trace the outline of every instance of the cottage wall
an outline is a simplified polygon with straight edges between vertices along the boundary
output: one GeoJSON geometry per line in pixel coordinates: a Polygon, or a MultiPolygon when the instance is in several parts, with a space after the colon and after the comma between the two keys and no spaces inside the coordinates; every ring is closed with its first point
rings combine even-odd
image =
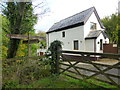
{"type": "MultiPolygon", "coordinates": [[[[101,53],[103,53],[103,50],[100,50],[100,39],[104,40],[103,41],[103,45],[105,43],[109,43],[109,39],[107,38],[105,39],[102,33],[101,33],[96,40],[96,52],[101,53]]],[[[102,45],[102,47],[103,47],[103,46],[102,45]]]]}
{"type": "Polygon", "coordinates": [[[96,23],[97,27],[96,25],[98,31],[99,30],[103,30],[100,25],[97,18],[96,17],[94,12],[93,12],[90,17],[87,21],[84,26],[84,38],[89,34],[90,30],[90,26],[91,24],[89,23],[93,22],[96,23]]]}
{"type": "Polygon", "coordinates": [[[85,40],[85,45],[86,49],[85,47],[85,52],[94,52],[94,39],[89,39],[85,40]]]}
{"type": "Polygon", "coordinates": [[[48,46],[50,46],[50,43],[54,41],[54,40],[58,40],[63,42],[63,44],[62,49],[65,50],[74,50],[73,40],[74,42],[74,40],[78,40],[79,42],[78,41],[79,45],[79,51],[84,51],[85,46],[84,37],[84,30],[83,32],[84,28],[83,26],[78,26],[80,27],[77,27],[65,30],[60,31],[56,32],[49,33],[47,34],[48,46]],[[65,37],[62,37],[62,32],[64,31],[65,33],[65,37]]]}

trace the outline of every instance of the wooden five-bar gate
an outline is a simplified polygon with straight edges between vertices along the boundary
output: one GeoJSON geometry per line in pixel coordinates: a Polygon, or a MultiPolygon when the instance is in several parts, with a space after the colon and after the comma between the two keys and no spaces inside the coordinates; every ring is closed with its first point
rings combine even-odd
{"type": "Polygon", "coordinates": [[[120,87],[120,55],[118,54],[110,54],[96,53],[84,52],[68,51],[61,51],[62,53],[62,57],[61,59],[57,58],[57,61],[60,61],[58,66],[60,67],[58,68],[57,66],[58,71],[59,69],[59,74],[63,74],[73,78],[82,80],[87,81],[89,79],[94,79],[98,81],[98,80],[100,81],[109,83],[117,86],[120,87]],[[107,64],[95,63],[95,61],[91,60],[91,57],[95,57],[107,59],[106,62],[107,63],[108,58],[110,62],[110,60],[112,60],[113,64],[111,65],[112,64],[107,64]],[[72,58],[65,57],[69,55],[76,56],[80,57],[78,58],[80,59],[75,60],[71,57],[72,58]],[[111,59],[114,59],[115,59],[115,63],[114,60],[111,59]]]}

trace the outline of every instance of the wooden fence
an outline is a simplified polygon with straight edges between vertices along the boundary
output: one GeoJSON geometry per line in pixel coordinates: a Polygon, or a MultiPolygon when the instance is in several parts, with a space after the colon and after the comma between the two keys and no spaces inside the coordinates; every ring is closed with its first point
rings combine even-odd
{"type": "Polygon", "coordinates": [[[110,43],[108,44],[103,44],[103,53],[111,53],[118,54],[118,46],[119,45],[110,43]]]}
{"type": "MultiPolygon", "coordinates": [[[[85,81],[91,79],[99,80],[100,81],[109,83],[117,86],[120,87],[120,55],[118,54],[108,54],[98,53],[84,52],[68,51],[61,51],[62,53],[62,57],[60,62],[58,66],[59,66],[59,73],[62,74],[63,74],[76,79],[80,79],[81,81],[81,79],[85,81]],[[107,64],[95,63],[95,61],[91,60],[91,56],[93,57],[106,58],[113,61],[115,61],[111,59],[115,59],[116,63],[115,63],[111,65],[107,64]],[[74,58],[66,58],[65,55],[80,56],[80,59],[76,60],[73,63],[74,58]]],[[[58,59],[57,61],[59,61],[58,59]]]]}

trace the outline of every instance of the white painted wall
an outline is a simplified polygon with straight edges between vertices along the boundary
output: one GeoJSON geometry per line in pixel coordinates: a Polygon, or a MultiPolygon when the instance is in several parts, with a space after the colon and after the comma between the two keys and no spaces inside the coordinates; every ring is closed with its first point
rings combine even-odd
{"type": "Polygon", "coordinates": [[[97,39],[87,39],[85,40],[85,50],[86,52],[94,52],[94,51],[98,53],[103,53],[103,50],[100,50],[100,39],[102,39],[103,40],[103,45],[104,43],[109,43],[109,39],[107,38],[105,39],[102,33],[98,37],[97,39]],[[94,48],[95,45],[96,44],[96,48],[94,48]],[[93,41],[96,40],[96,43],[93,41]],[[97,49],[95,50],[95,49],[97,49]],[[99,42],[99,43],[98,42],[99,42]]]}
{"type": "Polygon", "coordinates": [[[78,40],[79,42],[79,51],[84,51],[85,49],[85,45],[84,34],[84,30],[83,32],[84,28],[83,26],[78,26],[80,27],[77,27],[69,29],[56,32],[49,33],[47,36],[47,39],[49,35],[49,39],[46,40],[49,40],[49,45],[50,47],[50,43],[54,41],[54,40],[58,40],[63,42],[65,44],[62,46],[63,50],[74,50],[73,42],[74,40],[78,40]],[[65,31],[65,37],[62,37],[62,32],[65,31]]]}
{"type": "MultiPolygon", "coordinates": [[[[97,26],[97,30],[105,30],[103,29],[102,29],[96,17],[94,12],[93,12],[88,20],[84,26],[84,38],[88,35],[91,30],[90,29],[90,25],[91,23],[89,22],[93,22],[97,24],[96,28],[97,26]]],[[[85,51],[92,52],[94,52],[94,39],[87,39],[85,42],[85,47],[86,47],[85,51]]],[[[98,44],[98,40],[100,43],[100,39],[103,39],[103,42],[104,44],[106,40],[108,44],[109,43],[109,39],[107,38],[108,39],[104,39],[102,32],[96,40],[96,52],[101,53],[104,51],[102,50],[100,50],[100,44],[98,44]]]]}
{"type": "Polygon", "coordinates": [[[85,48],[86,46],[85,51],[86,52],[94,52],[94,39],[86,39],[85,42],[85,48]]]}
{"type": "Polygon", "coordinates": [[[47,49],[37,49],[37,55],[40,56],[40,52],[43,52],[44,55],[47,51],[47,49]]]}
{"type": "Polygon", "coordinates": [[[93,22],[97,24],[97,26],[96,24],[97,30],[103,30],[100,25],[94,13],[95,12],[93,12],[88,20],[84,26],[84,38],[89,34],[90,30],[90,22],[93,22]]]}
{"type": "Polygon", "coordinates": [[[105,39],[102,33],[101,33],[97,39],[96,40],[96,52],[101,53],[103,53],[103,50],[100,50],[100,39],[104,40],[103,41],[103,45],[105,43],[109,43],[109,39],[107,38],[105,39]],[[99,41],[99,45],[98,43],[99,41]]]}
{"type": "Polygon", "coordinates": [[[46,49],[37,49],[37,53],[42,52],[46,52],[48,50],[46,49]]]}
{"type": "MultiPolygon", "coordinates": [[[[88,20],[84,26],[80,26],[73,28],[65,30],[54,32],[47,34],[47,46],[50,46],[50,43],[54,41],[54,40],[58,40],[63,42],[64,45],[62,47],[63,50],[75,50],[73,49],[74,45],[73,47],[73,42],[74,40],[78,40],[79,42],[79,51],[83,51],[94,52],[94,39],[89,39],[85,40],[85,37],[89,34],[90,30],[90,22],[93,22],[97,24],[97,30],[103,30],[100,26],[100,25],[94,13],[95,12],[93,12],[88,20]],[[62,32],[65,31],[65,37],[62,37],[62,32]]],[[[103,43],[105,43],[105,40],[102,34],[99,34],[101,35],[97,38],[96,42],[96,52],[102,52],[104,51],[100,51],[100,46],[101,45],[97,44],[98,40],[99,42],[101,38],[103,39],[103,43]]],[[[107,37],[106,41],[109,43],[109,39],[107,37]]]]}

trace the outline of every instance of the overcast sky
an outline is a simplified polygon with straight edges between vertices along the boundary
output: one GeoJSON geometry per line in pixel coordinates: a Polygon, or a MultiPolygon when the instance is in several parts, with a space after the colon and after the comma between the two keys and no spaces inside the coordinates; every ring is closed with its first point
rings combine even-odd
{"type": "MultiPolygon", "coordinates": [[[[44,32],[48,31],[49,28],[56,22],[60,21],[60,20],[73,15],[80,12],[93,6],[95,7],[100,17],[101,18],[105,18],[103,17],[108,16],[116,12],[117,12],[118,6],[118,1],[120,0],[43,0],[45,4],[45,7],[43,8],[49,8],[49,13],[48,13],[43,16],[38,18],[38,22],[35,26],[36,32],[40,30],[42,31],[46,31],[44,32]]],[[[41,0],[37,0],[33,1],[33,4],[35,5],[39,4],[41,0]]],[[[36,8],[35,13],[39,13],[38,14],[42,11],[41,10],[40,8],[36,8]]]]}

